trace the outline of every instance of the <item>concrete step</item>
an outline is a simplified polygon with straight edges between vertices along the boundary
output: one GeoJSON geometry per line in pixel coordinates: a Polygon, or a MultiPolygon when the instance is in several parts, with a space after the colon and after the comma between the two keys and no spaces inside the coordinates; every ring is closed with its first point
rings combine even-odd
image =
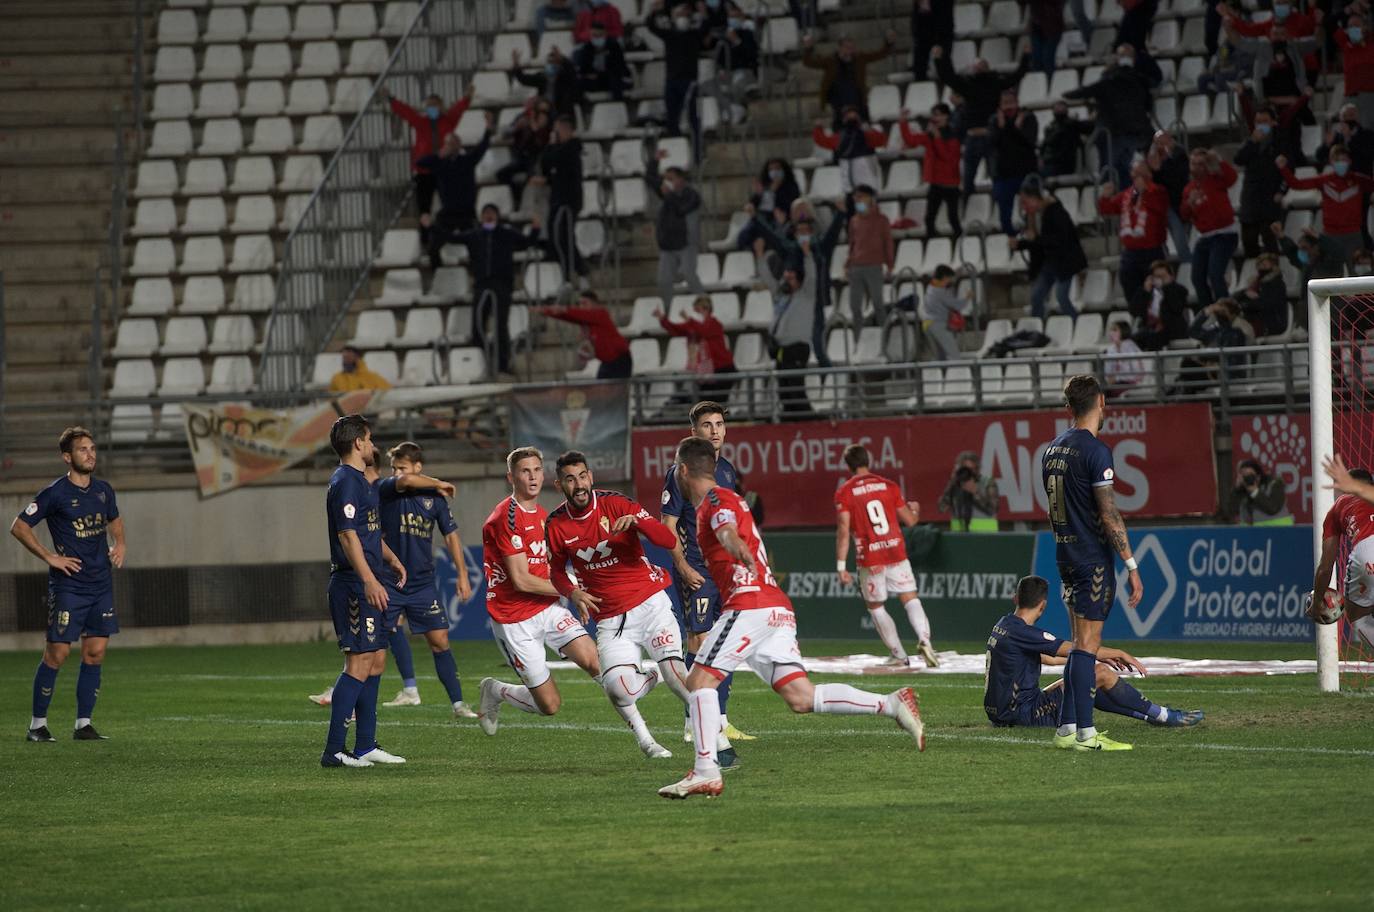
{"type": "Polygon", "coordinates": [[[0,206],[0,236],[7,236],[12,232],[29,243],[40,242],[82,244],[102,243],[108,239],[109,225],[109,207],[96,203],[88,207],[57,208],[53,205],[0,206]]]}
{"type": "Polygon", "coordinates": [[[0,206],[51,203],[89,204],[100,199],[103,205],[108,205],[111,185],[111,175],[108,165],[91,167],[55,167],[47,165],[27,166],[9,166],[0,163],[0,206]]]}
{"type": "MultiPolygon", "coordinates": [[[[20,46],[8,46],[0,56],[0,88],[10,88],[14,81],[32,79],[59,80],[91,80],[100,78],[132,80],[133,58],[131,53],[44,54],[31,52],[20,46]]],[[[0,15],[0,27],[6,21],[0,15]]]]}
{"type": "Polygon", "coordinates": [[[91,311],[94,295],[93,282],[73,282],[71,276],[63,273],[49,273],[55,278],[47,282],[19,281],[14,270],[7,270],[5,274],[5,312],[6,326],[11,328],[29,324],[88,324],[91,318],[91,311]]]}
{"type": "Polygon", "coordinates": [[[67,276],[90,274],[99,264],[101,250],[98,245],[71,243],[31,243],[24,240],[0,242],[0,269],[26,273],[37,271],[56,271],[67,276]]]}
{"type": "Polygon", "coordinates": [[[127,112],[132,106],[131,88],[115,86],[95,91],[85,88],[47,88],[39,92],[13,91],[0,93],[0,118],[11,125],[20,122],[40,124],[50,123],[59,118],[66,124],[79,117],[83,123],[110,123],[113,119],[112,112],[117,108],[127,112]]]}
{"type": "Polygon", "coordinates": [[[51,365],[55,363],[71,364],[84,361],[90,348],[91,334],[89,325],[83,328],[78,324],[58,324],[50,322],[41,324],[6,326],[6,353],[7,367],[51,365]]]}
{"type": "Polygon", "coordinates": [[[21,405],[26,400],[56,401],[77,394],[86,394],[89,390],[86,363],[82,361],[63,365],[31,366],[18,366],[6,373],[5,393],[6,403],[21,405]]]}

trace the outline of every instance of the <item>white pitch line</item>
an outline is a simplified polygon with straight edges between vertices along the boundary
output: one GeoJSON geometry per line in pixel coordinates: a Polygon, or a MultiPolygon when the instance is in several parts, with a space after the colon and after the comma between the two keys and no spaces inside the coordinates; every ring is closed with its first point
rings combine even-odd
{"type": "MultiPolygon", "coordinates": [[[[1374,757],[1374,749],[1231,745],[1188,740],[1174,745],[1161,745],[1167,750],[1176,747],[1223,752],[1328,756],[1374,757]]],[[[904,732],[884,728],[842,729],[755,729],[753,733],[765,737],[794,737],[813,738],[843,736],[910,737],[904,732]]],[[[226,717],[160,716],[150,718],[146,721],[161,722],[288,726],[321,726],[329,724],[327,720],[248,719],[226,717]]],[[[1042,749],[1052,748],[1048,736],[1034,739],[994,734],[980,734],[942,731],[935,729],[931,739],[937,746],[940,740],[1017,745],[1042,749]]],[[[555,721],[539,722],[521,721],[501,722],[501,728],[557,730],[614,734],[626,734],[626,727],[596,723],[588,724],[555,721]]],[[[385,720],[387,726],[419,728],[465,728],[472,727],[446,722],[399,721],[385,720]]],[[[659,730],[667,735],[679,730],[659,730]]]]}

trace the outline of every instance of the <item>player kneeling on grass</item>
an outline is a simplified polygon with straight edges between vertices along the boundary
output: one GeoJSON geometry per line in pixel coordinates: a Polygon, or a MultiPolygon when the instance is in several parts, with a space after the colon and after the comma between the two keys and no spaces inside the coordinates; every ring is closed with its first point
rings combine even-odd
{"type": "MultiPolygon", "coordinates": [[[[989,635],[984,708],[989,719],[995,726],[1052,727],[1057,724],[1064,695],[1063,678],[1043,689],[1038,688],[1042,664],[1063,665],[1076,645],[1036,626],[1046,607],[1049,583],[1043,578],[1029,575],[1018,582],[1013,611],[997,621],[989,635]]],[[[1103,646],[1097,653],[1094,709],[1125,715],[1160,726],[1183,727],[1199,724],[1205,716],[1201,710],[1183,711],[1152,703],[1116,672],[1130,669],[1145,674],[1145,668],[1128,652],[1103,646]]]]}
{"type": "Polygon", "coordinates": [[[676,460],[679,482],[696,510],[698,543],[712,578],[722,594],[722,613],[709,632],[686,681],[690,695],[689,710],[696,750],[694,768],[681,780],[658,791],[664,797],[718,796],[724,787],[716,750],[720,713],[715,687],[741,664],[747,666],[774,689],[795,713],[880,714],[893,718],[924,748],[924,732],[916,693],[910,686],[883,696],[842,684],[812,685],[804,669],[796,635],[796,619],[789,599],[779,588],[746,502],[736,492],[716,486],[716,451],[709,441],[691,436],[679,444],[676,460]]]}
{"type": "Polygon", "coordinates": [[[1323,469],[1331,480],[1330,487],[1340,494],[1323,520],[1322,550],[1314,578],[1312,603],[1308,607],[1308,615],[1319,624],[1334,623],[1344,614],[1355,632],[1370,648],[1374,648],[1374,569],[1374,491],[1370,471],[1361,468],[1347,469],[1341,456],[1337,455],[1323,460],[1323,469]],[[1332,588],[1335,564],[1344,543],[1348,554],[1342,594],[1332,588]]]}

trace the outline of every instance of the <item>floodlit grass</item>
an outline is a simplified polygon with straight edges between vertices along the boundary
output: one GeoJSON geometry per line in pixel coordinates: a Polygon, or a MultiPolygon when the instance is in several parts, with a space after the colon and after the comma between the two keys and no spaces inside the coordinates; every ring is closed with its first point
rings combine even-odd
{"type": "MultiPolygon", "coordinates": [[[[472,720],[454,725],[421,640],[414,640],[424,706],[381,711],[380,743],[410,760],[404,767],[324,770],[318,766],[328,712],[304,699],[333,680],[340,662],[330,645],[122,650],[114,640],[95,722],[110,742],[71,741],[76,664],[62,672],[50,717],[57,744],[23,743],[35,654],[0,654],[0,792],[6,817],[0,836],[0,909],[73,908],[168,909],[820,910],[870,908],[1035,910],[1052,908],[1341,910],[1374,908],[1374,885],[1365,865],[1374,750],[1374,698],[1317,694],[1312,676],[1147,679],[1139,685],[1152,700],[1208,712],[1199,730],[1163,730],[1099,713],[1098,726],[1137,745],[1131,754],[1085,755],[1052,750],[1045,730],[992,730],[983,719],[980,678],[969,676],[890,678],[826,677],[883,692],[911,680],[921,692],[930,745],[924,755],[886,718],[794,716],[755,677],[738,677],[730,720],[761,739],[738,747],[742,763],[719,800],[663,801],[654,792],[687,771],[692,750],[681,742],[681,707],[664,687],[640,704],[672,761],[646,761],[596,686],[578,672],[558,672],[565,708],[551,720],[503,710],[501,732],[485,738],[472,720]]],[[[1136,654],[1306,659],[1311,647],[1145,644],[1136,654]]],[[[484,675],[505,676],[493,645],[463,643],[456,650],[470,701],[484,675]]],[[[809,655],[873,652],[877,642],[804,642],[809,655]]],[[[383,700],[399,688],[389,670],[383,700]]]]}

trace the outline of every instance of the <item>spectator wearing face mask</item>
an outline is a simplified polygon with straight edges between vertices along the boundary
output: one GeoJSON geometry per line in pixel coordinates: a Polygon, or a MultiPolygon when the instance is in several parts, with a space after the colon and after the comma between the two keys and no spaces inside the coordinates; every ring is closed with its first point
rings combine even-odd
{"type": "Polygon", "coordinates": [[[1189,156],[1190,181],[1184,190],[1181,215],[1194,226],[1198,235],[1193,251],[1191,266],[1192,279],[1200,306],[1204,308],[1215,300],[1226,296],[1226,270],[1239,242],[1239,229],[1227,192],[1238,176],[1234,168],[1210,149],[1194,148],[1189,156]]]}
{"type": "Polygon", "coordinates": [[[1277,118],[1273,108],[1265,108],[1256,112],[1252,132],[1234,155],[1234,164],[1246,170],[1242,184],[1239,217],[1244,250],[1247,257],[1257,257],[1261,250],[1277,253],[1277,241],[1268,230],[1269,224],[1284,217],[1283,201],[1284,181],[1275,161],[1277,155],[1274,131],[1277,118]]]}
{"type": "Polygon", "coordinates": [[[1059,177],[1076,175],[1080,167],[1083,139],[1094,132],[1094,124],[1079,119],[1071,115],[1067,105],[1061,100],[1053,105],[1052,118],[1043,131],[1040,152],[1040,173],[1046,177],[1059,177]]]}
{"type": "Polygon", "coordinates": [[[863,120],[859,109],[851,106],[844,109],[839,132],[827,133],[821,120],[814,121],[812,138],[815,145],[834,152],[833,163],[840,168],[842,188],[846,195],[851,194],[856,187],[862,184],[881,185],[882,175],[876,152],[887,143],[887,135],[884,131],[867,126],[863,120]]]}
{"type": "Polygon", "coordinates": [[[1001,226],[1004,233],[1011,235],[1015,234],[1012,218],[1017,195],[1027,176],[1035,173],[1038,162],[1037,154],[1038,122],[1034,113],[1021,109],[1015,90],[1003,91],[1000,109],[989,121],[989,154],[991,159],[992,195],[998,206],[1001,226]]]}
{"type": "Polygon", "coordinates": [[[489,313],[496,331],[496,369],[501,372],[510,373],[510,348],[509,317],[515,271],[514,257],[516,252],[528,249],[538,243],[540,224],[538,217],[531,219],[529,233],[522,233],[501,223],[501,211],[494,204],[486,204],[481,210],[480,223],[476,229],[457,235],[452,239],[468,248],[468,267],[473,279],[473,291],[475,306],[473,310],[473,337],[485,348],[485,319],[489,313]]]}
{"type": "MultiPolygon", "coordinates": [[[[825,218],[817,213],[815,206],[806,198],[798,198],[791,206],[790,219],[784,224],[757,213],[751,204],[745,208],[752,218],[751,224],[757,234],[753,244],[757,269],[766,270],[777,279],[787,267],[800,273],[813,268],[819,276],[830,276],[833,253],[844,221],[838,216],[825,218]],[[778,264],[776,269],[764,256],[771,250],[775,256],[778,264]]],[[[816,286],[816,307],[813,314],[811,348],[820,367],[832,366],[825,351],[825,314],[830,305],[831,282],[821,281],[816,286]]]]}
{"type": "Polygon", "coordinates": [[[695,152],[699,154],[700,123],[698,107],[693,96],[696,92],[699,67],[698,61],[706,45],[709,29],[705,21],[686,2],[673,5],[671,16],[667,14],[664,0],[656,0],[646,23],[648,30],[662,41],[665,47],[665,69],[664,98],[666,113],[666,130],[669,136],[681,136],[680,123],[684,107],[687,111],[695,152]]]}
{"type": "Polygon", "coordinates": [[[1137,49],[1128,43],[1120,43],[1116,50],[1116,63],[1104,72],[1101,80],[1064,93],[1065,100],[1090,100],[1095,104],[1097,126],[1105,131],[1106,136],[1098,143],[1102,162],[1112,165],[1118,184],[1128,181],[1131,163],[1136,154],[1147,147],[1153,134],[1153,99],[1148,78],[1137,65],[1137,49]]]}
{"type": "Polygon", "coordinates": [[[1285,283],[1275,254],[1266,252],[1259,256],[1256,262],[1256,273],[1245,286],[1235,291],[1232,296],[1239,306],[1242,316],[1251,324],[1257,337],[1280,335],[1288,330],[1290,309],[1285,283]]]}
{"type": "Polygon", "coordinates": [[[878,209],[875,189],[867,184],[855,187],[853,212],[848,221],[849,255],[845,265],[849,288],[849,300],[853,326],[856,330],[864,324],[865,299],[872,305],[878,325],[883,327],[886,322],[885,303],[883,297],[884,281],[890,274],[895,261],[895,246],[889,221],[878,209]]]}
{"type": "Polygon", "coordinates": [[[580,294],[577,306],[553,306],[541,308],[537,311],[548,317],[581,326],[592,349],[593,355],[600,363],[596,379],[621,379],[631,377],[633,365],[629,344],[622,334],[608,311],[595,292],[586,289],[580,294]]]}
{"type": "MultiPolygon", "coordinates": [[[[800,196],[800,189],[790,163],[782,159],[770,159],[763,166],[759,175],[755,180],[749,202],[753,212],[762,213],[765,218],[772,217],[779,224],[785,224],[789,219],[792,205],[800,196]]],[[[741,230],[737,238],[737,247],[741,250],[750,250],[759,234],[750,219],[741,230]]]]}
{"type": "Polygon", "coordinates": [[[471,149],[465,149],[459,135],[455,132],[445,137],[439,154],[426,156],[416,163],[433,174],[442,207],[431,227],[428,240],[428,250],[431,266],[438,267],[440,250],[454,232],[469,230],[475,221],[475,210],[477,191],[476,169],[489,147],[494,118],[489,110],[486,114],[486,129],[479,143],[471,149]]]}
{"type": "Polygon", "coordinates": [[[707,292],[696,274],[699,243],[699,219],[702,200],[700,194],[689,183],[683,170],[676,167],[667,168],[660,177],[659,162],[667,157],[667,150],[659,150],[646,172],[645,181],[660,201],[656,221],[656,239],[659,250],[657,286],[665,311],[670,307],[675,283],[679,281],[686,283],[691,291],[701,296],[707,292]]]}
{"type": "Polygon", "coordinates": [[[963,154],[963,193],[966,199],[973,194],[978,165],[987,155],[989,137],[988,123],[996,114],[1000,106],[1003,91],[1016,89],[1032,64],[1029,53],[1023,53],[1016,71],[1006,75],[994,72],[984,58],[975,59],[967,74],[956,73],[943,49],[938,46],[932,51],[938,80],[964,99],[963,123],[965,128],[962,138],[963,154]]]}
{"type": "Polygon", "coordinates": [[[1281,107],[1271,104],[1260,104],[1244,83],[1237,83],[1231,87],[1239,104],[1243,123],[1247,131],[1254,132],[1262,112],[1268,110],[1271,142],[1269,149],[1271,159],[1279,154],[1287,155],[1292,163],[1307,164],[1307,158],[1302,149],[1302,130],[1304,123],[1312,118],[1309,106],[1314,93],[1310,87],[1290,103],[1281,107]]]}
{"type": "Polygon", "coordinates": [[[470,84],[465,95],[448,108],[443,108],[441,98],[434,94],[427,96],[420,112],[393,96],[384,88],[379,90],[381,97],[388,101],[392,112],[407,122],[412,129],[411,168],[422,244],[427,244],[431,218],[430,214],[436,187],[434,176],[425,168],[419,165],[419,160],[438,151],[443,143],[443,138],[455,130],[462,116],[471,104],[473,89],[470,84]]]}
{"type": "MultiPolygon", "coordinates": [[[[1222,18],[1224,28],[1236,39],[1262,39],[1275,43],[1283,43],[1296,39],[1307,39],[1313,37],[1322,18],[1321,9],[1314,9],[1311,14],[1295,8],[1289,0],[1281,0],[1273,4],[1272,17],[1262,21],[1247,21],[1228,3],[1218,4],[1218,11],[1222,18]]],[[[1321,64],[1314,54],[1309,54],[1307,59],[1298,58],[1295,63],[1301,64],[1301,68],[1315,72],[1321,64]]]]}
{"type": "Polygon", "coordinates": [[[1342,250],[1344,259],[1348,262],[1356,251],[1362,248],[1364,244],[1361,228],[1361,218],[1365,210],[1365,201],[1369,193],[1374,190],[1374,180],[1369,175],[1352,172],[1350,155],[1344,146],[1336,145],[1329,150],[1330,169],[1312,178],[1297,178],[1289,168],[1287,158],[1280,155],[1276,161],[1285,182],[1293,189],[1320,189],[1322,193],[1322,214],[1323,234],[1342,250]]]}
{"type": "Polygon", "coordinates": [[[1026,229],[1011,241],[1012,250],[1026,250],[1030,255],[1030,272],[1035,281],[1031,291],[1031,315],[1044,319],[1051,289],[1056,294],[1060,313],[1073,318],[1077,313],[1070,300],[1071,285],[1075,276],[1087,268],[1088,263],[1074,221],[1059,200],[1046,192],[1036,178],[1026,180],[1019,194],[1021,205],[1026,214],[1026,229]]]}
{"type": "MultiPolygon", "coordinates": [[[[1336,146],[1344,146],[1351,157],[1351,172],[1374,175],[1374,131],[1362,125],[1357,107],[1351,102],[1340,107],[1337,118],[1326,131],[1324,144],[1318,148],[1315,158],[1318,169],[1325,168],[1330,161],[1330,150],[1336,146]]],[[[1374,241],[1369,232],[1369,199],[1367,196],[1360,221],[1365,247],[1374,249],[1374,241]]],[[[1290,162],[1303,160],[1289,153],[1290,162]]]]}
{"type": "Polygon", "coordinates": [[[517,212],[521,207],[525,185],[537,166],[541,153],[548,143],[551,129],[550,109],[546,101],[531,98],[526,104],[524,112],[502,132],[509,145],[511,160],[496,172],[496,178],[510,188],[517,212]]]}
{"type": "Polygon", "coordinates": [[[726,24],[715,49],[715,77],[701,88],[702,94],[719,98],[722,105],[721,118],[724,123],[741,124],[747,119],[747,109],[744,103],[748,93],[756,83],[759,64],[759,45],[753,22],[747,18],[739,6],[731,2],[726,8],[727,15],[726,24]]]}
{"type": "Polygon", "coordinates": [[[617,101],[622,100],[626,91],[631,88],[633,80],[625,56],[623,48],[617,39],[608,37],[605,26],[598,22],[591,25],[589,40],[576,48],[573,59],[582,92],[607,92],[617,101]]]}
{"type": "Polygon", "coordinates": [[[1358,110],[1360,121],[1364,124],[1374,124],[1374,45],[1364,33],[1364,17],[1359,13],[1352,13],[1347,19],[1347,27],[1343,30],[1335,30],[1333,35],[1335,43],[1341,49],[1345,92],[1354,102],[1358,110]]]}
{"type": "MultiPolygon", "coordinates": [[[[1271,231],[1278,240],[1281,252],[1301,272],[1300,287],[1304,288],[1310,279],[1342,277],[1345,273],[1346,263],[1344,251],[1330,239],[1309,227],[1301,232],[1296,241],[1284,235],[1282,224],[1276,221],[1271,227],[1271,231]]],[[[1297,326],[1306,329],[1307,307],[1299,306],[1292,309],[1292,315],[1297,326]]]]}
{"type": "Polygon", "coordinates": [[[823,56],[817,53],[813,36],[809,33],[802,38],[803,50],[802,63],[806,67],[823,71],[820,89],[820,102],[822,106],[829,106],[833,116],[833,126],[838,129],[849,108],[857,110],[861,120],[868,121],[867,103],[869,86],[867,71],[869,64],[887,57],[895,50],[896,34],[890,29],[886,32],[883,45],[868,52],[859,51],[854,40],[848,36],[841,37],[834,52],[823,56]]]}
{"type": "Polygon", "coordinates": [[[1168,260],[1160,259],[1151,264],[1150,270],[1141,287],[1134,289],[1128,297],[1129,312],[1135,323],[1130,335],[1143,350],[1158,351],[1167,348],[1170,342],[1188,337],[1188,294],[1186,289],[1176,281],[1175,272],[1168,260]]]}
{"type": "Polygon", "coordinates": [[[926,234],[928,238],[936,237],[936,222],[940,208],[944,206],[954,237],[962,235],[960,219],[959,172],[961,153],[961,145],[950,124],[951,108],[942,102],[933,106],[921,132],[910,127],[910,112],[903,108],[901,112],[900,130],[905,147],[925,150],[921,161],[922,175],[928,186],[927,205],[925,217],[926,234]]]}
{"type": "Polygon", "coordinates": [[[1165,257],[1164,247],[1167,230],[1169,201],[1167,191],[1153,180],[1153,173],[1144,159],[1137,159],[1131,169],[1131,186],[1117,194],[1115,184],[1107,183],[1101,188],[1098,200],[1099,215],[1119,217],[1118,232],[1121,248],[1118,278],[1127,299],[1137,291],[1153,263],[1165,257]]]}
{"type": "Polygon", "coordinates": [[[573,41],[580,45],[591,40],[593,27],[600,24],[606,36],[622,43],[626,34],[620,9],[608,0],[591,0],[577,12],[573,28],[573,41]]]}
{"type": "Polygon", "coordinates": [[[732,376],[737,371],[723,325],[714,317],[711,297],[699,294],[692,306],[692,315],[681,321],[671,321],[662,309],[654,314],[663,329],[671,336],[682,336],[688,339],[687,370],[701,378],[693,390],[686,391],[679,401],[708,399],[724,404],[734,383],[732,376]]]}
{"type": "Polygon", "coordinates": [[[1103,372],[1107,385],[1106,395],[1112,399],[1138,384],[1148,375],[1149,365],[1139,356],[1143,350],[1129,335],[1130,324],[1125,321],[1117,321],[1108,326],[1108,343],[1104,350],[1103,372]]]}
{"type": "MultiPolygon", "coordinates": [[[[1198,312],[1189,328],[1189,335],[1207,349],[1242,348],[1252,346],[1255,340],[1254,329],[1241,315],[1237,303],[1229,297],[1221,297],[1198,312]]],[[[1244,379],[1248,359],[1245,354],[1228,354],[1219,357],[1215,355],[1189,355],[1182,360],[1178,376],[1179,388],[1167,391],[1165,396],[1172,398],[1180,394],[1194,394],[1219,382],[1223,377],[1221,359],[1226,358],[1226,377],[1232,382],[1244,379]]]]}
{"type": "Polygon", "coordinates": [[[1176,255],[1181,259],[1188,259],[1191,255],[1189,240],[1189,227],[1180,213],[1184,190],[1190,180],[1188,154],[1168,130],[1159,130],[1154,136],[1151,145],[1146,153],[1146,161],[1150,165],[1155,181],[1165,187],[1170,199],[1169,229],[1176,255]]]}
{"type": "Polygon", "coordinates": [[[533,88],[540,96],[548,101],[555,116],[575,116],[582,97],[581,86],[578,74],[572,63],[558,47],[550,47],[543,68],[529,73],[521,65],[519,51],[512,49],[512,76],[521,84],[533,88]]]}

